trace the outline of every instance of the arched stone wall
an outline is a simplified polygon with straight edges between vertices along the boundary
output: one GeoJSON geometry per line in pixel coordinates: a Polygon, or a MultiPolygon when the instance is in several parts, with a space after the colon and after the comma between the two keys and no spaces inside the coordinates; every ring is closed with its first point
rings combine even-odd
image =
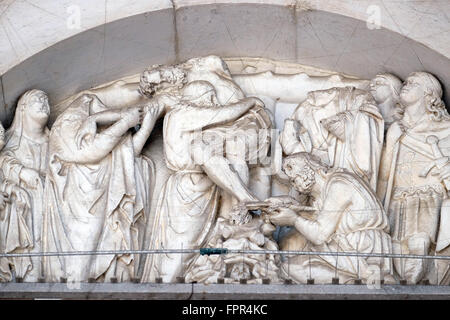
{"type": "MultiPolygon", "coordinates": [[[[406,33],[394,17],[392,11],[380,3],[380,8],[386,8],[383,16],[390,16],[391,22],[386,20],[380,29],[368,29],[363,16],[369,1],[362,1],[351,10],[347,1],[343,1],[341,6],[325,5],[328,1],[293,1],[289,0],[255,1],[219,1],[213,4],[204,4],[212,1],[191,0],[187,1],[150,1],[153,6],[143,7],[141,1],[117,2],[113,8],[103,7],[104,18],[99,20],[101,6],[84,3],[86,9],[97,10],[97,15],[93,14],[89,29],[62,35],[55,31],[53,41],[47,39],[48,47],[37,41],[26,52],[34,54],[24,59],[20,57],[3,66],[0,118],[6,126],[10,123],[17,99],[25,90],[36,87],[48,91],[52,104],[78,91],[121,77],[137,73],[147,66],[156,63],[172,63],[196,56],[214,54],[226,57],[261,57],[305,64],[341,72],[368,79],[378,72],[391,72],[403,78],[412,71],[426,70],[436,75],[446,87],[450,84],[450,68],[449,51],[438,37],[434,41],[440,43],[440,47],[419,39],[417,31],[406,33]],[[400,33],[393,30],[396,22],[400,33]]],[[[422,14],[420,26],[411,29],[420,31],[430,25],[428,11],[422,14]]],[[[16,5],[14,1],[6,1],[0,8],[3,15],[16,5]]],[[[40,28],[44,40],[50,29],[40,28]]],[[[4,58],[13,53],[7,50],[0,52],[4,58]]],[[[50,1],[43,1],[38,7],[49,6],[50,1]]],[[[41,22],[44,26],[48,21],[35,19],[33,23],[41,22]]],[[[436,1],[441,6],[447,6],[446,2],[436,1]]],[[[445,94],[449,102],[449,89],[445,94]]],[[[433,10],[439,7],[429,6],[433,10]]]]}

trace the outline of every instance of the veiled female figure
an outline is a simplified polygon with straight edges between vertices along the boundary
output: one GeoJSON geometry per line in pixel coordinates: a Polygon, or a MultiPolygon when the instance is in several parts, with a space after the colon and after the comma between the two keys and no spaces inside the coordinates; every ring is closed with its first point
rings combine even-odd
{"type": "MultiPolygon", "coordinates": [[[[43,188],[47,164],[48,136],[49,132],[47,125],[50,109],[47,94],[42,91],[34,89],[23,94],[18,102],[13,122],[10,128],[5,132],[5,146],[0,153],[0,166],[3,172],[4,178],[0,186],[1,190],[9,197],[9,201],[0,211],[0,221],[1,251],[8,253],[41,252],[41,233],[43,188]]],[[[13,269],[15,276],[29,282],[36,282],[40,276],[41,266],[39,257],[9,258],[10,272],[3,273],[5,280],[11,280],[13,269]]]]}
{"type": "MultiPolygon", "coordinates": [[[[157,109],[149,106],[130,107],[121,109],[109,109],[94,95],[83,95],[78,98],[58,117],[53,125],[49,138],[49,165],[45,191],[45,201],[43,230],[45,251],[56,252],[134,250],[141,248],[145,224],[150,208],[150,193],[153,174],[153,164],[150,159],[140,154],[155,124],[157,109]],[[128,130],[141,123],[141,127],[134,135],[128,130]]],[[[138,257],[130,254],[114,254],[110,255],[83,255],[48,257],[43,258],[45,277],[50,282],[59,281],[62,276],[71,282],[86,282],[92,279],[101,282],[116,278],[119,282],[127,281],[136,276],[137,268],[139,264],[138,257]]]]}

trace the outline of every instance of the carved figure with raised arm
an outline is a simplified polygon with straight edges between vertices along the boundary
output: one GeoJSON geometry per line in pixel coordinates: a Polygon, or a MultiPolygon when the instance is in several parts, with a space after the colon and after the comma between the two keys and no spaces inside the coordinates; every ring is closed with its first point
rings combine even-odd
{"type": "MultiPolygon", "coordinates": [[[[219,149],[224,151],[226,157],[240,177],[253,192],[263,199],[270,195],[271,177],[267,164],[268,152],[270,145],[270,130],[273,126],[272,121],[272,116],[265,107],[255,107],[234,122],[206,129],[203,135],[204,140],[215,139],[218,146],[222,140],[224,145],[219,149]]],[[[155,65],[143,72],[140,81],[140,92],[148,97],[158,96],[163,93],[180,97],[181,89],[188,83],[195,81],[207,81],[215,88],[217,102],[221,105],[236,103],[245,98],[245,94],[234,81],[225,63],[219,56],[207,56],[206,57],[192,58],[183,63],[173,66],[165,66],[155,65]]],[[[220,210],[220,215],[229,216],[233,206],[237,204],[237,200],[227,193],[223,193],[220,210]]]]}
{"type": "MultiPolygon", "coordinates": [[[[149,191],[153,173],[153,163],[141,153],[143,147],[152,130],[160,110],[149,102],[145,105],[119,109],[109,109],[94,95],[81,95],[57,118],[51,130],[49,142],[49,170],[44,201],[46,205],[44,222],[45,250],[58,252],[75,251],[134,250],[140,249],[144,222],[148,217],[151,197],[149,191]],[[132,134],[129,129],[141,124],[137,132],[132,134]]],[[[48,281],[59,281],[61,276],[69,281],[110,281],[113,277],[120,281],[125,281],[135,277],[137,269],[137,257],[129,254],[116,254],[114,255],[92,255],[45,257],[44,262],[45,274],[48,281]]]]}
{"type": "Polygon", "coordinates": [[[383,118],[371,94],[366,91],[350,87],[344,87],[310,92],[306,101],[298,106],[291,118],[285,120],[284,128],[280,136],[280,142],[284,153],[288,155],[298,152],[308,152],[315,155],[328,165],[334,168],[344,168],[356,174],[367,182],[375,191],[377,182],[384,132],[384,125],[383,118]]]}
{"type": "MultiPolygon", "coordinates": [[[[218,101],[215,89],[208,81],[194,81],[187,84],[182,90],[180,100],[166,94],[156,97],[164,107],[164,126],[163,130],[165,159],[167,166],[172,172],[161,193],[152,234],[151,249],[162,249],[199,248],[205,244],[214,226],[219,205],[220,189],[243,202],[258,200],[249,190],[247,185],[230,165],[230,161],[224,156],[223,151],[219,152],[213,148],[210,156],[198,161],[198,155],[209,148],[198,136],[206,128],[221,127],[238,119],[254,107],[264,107],[263,102],[255,98],[244,98],[235,103],[222,105],[218,101]]],[[[164,254],[151,256],[147,259],[142,278],[142,282],[151,282],[160,277],[165,282],[174,282],[177,276],[183,276],[193,259],[193,254],[177,255],[164,254]]]]}
{"type": "MultiPolygon", "coordinates": [[[[266,199],[267,205],[260,208],[269,215],[269,219],[274,225],[294,227],[281,243],[281,250],[315,251],[322,252],[348,252],[376,254],[391,253],[391,243],[388,220],[380,202],[366,181],[345,169],[334,169],[324,164],[316,157],[311,154],[303,152],[286,157],[283,162],[283,169],[292,184],[299,192],[310,195],[313,199],[311,206],[302,206],[294,199],[287,196],[282,196],[266,199]]],[[[310,257],[299,255],[288,257],[281,267],[284,277],[289,277],[300,283],[306,283],[309,278],[315,279],[315,283],[331,283],[333,277],[338,276],[341,283],[348,283],[353,280],[360,279],[365,282],[382,278],[387,283],[392,282],[392,260],[387,257],[368,257],[319,255],[310,257]]]]}

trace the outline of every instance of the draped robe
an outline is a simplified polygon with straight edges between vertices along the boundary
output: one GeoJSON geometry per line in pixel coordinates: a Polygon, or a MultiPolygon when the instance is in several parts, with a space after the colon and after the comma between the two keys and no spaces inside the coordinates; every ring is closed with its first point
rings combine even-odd
{"type": "MultiPolygon", "coordinates": [[[[330,95],[330,99],[323,106],[305,105],[300,105],[291,118],[300,124],[299,141],[295,140],[296,145],[294,152],[309,152],[319,157],[325,163],[334,168],[344,168],[356,174],[368,182],[372,189],[376,190],[384,133],[384,121],[372,97],[368,92],[351,87],[335,88],[326,91],[334,90],[335,95],[330,95]],[[339,139],[323,127],[320,121],[346,111],[350,116],[342,122],[345,132],[344,140],[339,139]]],[[[280,139],[286,143],[293,143],[288,137],[292,134],[285,128],[280,139]]],[[[321,95],[321,91],[310,92],[310,96],[321,95]]]]}
{"type": "MultiPolygon", "coordinates": [[[[164,143],[164,153],[167,166],[172,172],[160,193],[151,235],[150,249],[197,249],[204,245],[209,234],[213,228],[219,204],[220,193],[218,188],[195,162],[191,157],[190,142],[194,140],[196,133],[192,131],[183,130],[177,125],[189,116],[189,110],[176,109],[169,112],[164,119],[163,135],[164,143]]],[[[166,282],[174,282],[177,276],[182,275],[186,271],[194,256],[190,254],[158,254],[149,256],[146,261],[142,277],[142,282],[153,282],[160,277],[166,282]]]]}
{"type": "MultiPolygon", "coordinates": [[[[282,250],[297,250],[327,252],[347,252],[388,254],[392,252],[388,220],[381,203],[365,181],[354,174],[339,170],[331,174],[327,180],[320,197],[314,205],[318,211],[309,223],[311,228],[305,228],[309,234],[301,235],[297,230],[304,228],[298,227],[291,242],[287,241],[282,250]],[[326,240],[322,235],[321,229],[315,227],[319,225],[323,228],[334,230],[326,240]],[[300,237],[300,241],[294,237],[300,237]],[[304,245],[298,248],[298,244],[304,245]]],[[[309,276],[310,266],[314,274],[310,276],[320,282],[329,283],[336,272],[342,276],[344,280],[361,278],[367,280],[372,270],[379,270],[381,274],[388,275],[392,274],[392,258],[380,257],[328,256],[293,256],[282,266],[285,273],[289,272],[290,276],[299,282],[304,283],[309,276]]]]}
{"type": "MultiPolygon", "coordinates": [[[[0,166],[3,173],[4,179],[0,185],[0,191],[7,193],[11,200],[0,213],[0,251],[7,253],[39,253],[42,249],[41,233],[44,186],[44,180],[48,159],[47,161],[48,142],[35,142],[22,134],[22,115],[16,112],[15,120],[11,128],[7,133],[7,143],[0,155],[0,166]],[[41,177],[35,189],[27,187],[20,179],[20,172],[23,168],[30,168],[36,170],[41,177]]],[[[16,277],[20,277],[26,282],[37,282],[42,269],[40,257],[16,257],[9,259],[9,263],[14,268],[16,277]]],[[[6,280],[11,280],[11,272],[3,266],[2,277],[6,280]]],[[[47,128],[45,134],[49,134],[47,128]]]]}
{"type": "MultiPolygon", "coordinates": [[[[437,146],[444,156],[450,156],[450,120],[433,121],[428,113],[424,113],[423,117],[412,126],[403,130],[400,120],[395,122],[390,126],[387,134],[380,175],[378,196],[384,200],[385,209],[390,219],[394,253],[401,254],[435,254],[430,249],[435,246],[437,253],[449,246],[449,213],[443,203],[447,197],[448,190],[439,178],[437,167],[432,167],[433,163],[441,157],[435,153],[431,144],[427,143],[427,137],[432,135],[438,138],[437,146]],[[415,249],[409,245],[409,239],[420,237],[430,244],[415,249]]],[[[430,261],[418,259],[394,259],[395,266],[398,273],[412,282],[418,281],[428,271],[430,261]]]]}
{"type": "MultiPolygon", "coordinates": [[[[51,252],[123,250],[141,250],[143,227],[150,211],[150,185],[154,174],[152,161],[144,156],[135,158],[131,133],[125,134],[122,139],[107,156],[95,163],[89,164],[73,162],[73,156],[77,151],[76,136],[79,128],[90,115],[90,104],[84,100],[78,99],[58,117],[51,130],[49,152],[49,172],[46,180],[44,229],[45,239],[45,250],[51,252]]],[[[58,281],[60,276],[75,281],[87,281],[90,277],[102,281],[109,281],[112,276],[122,282],[136,276],[138,257],[129,254],[101,255],[90,255],[47,257],[44,260],[45,275],[49,281],[58,281]]]]}

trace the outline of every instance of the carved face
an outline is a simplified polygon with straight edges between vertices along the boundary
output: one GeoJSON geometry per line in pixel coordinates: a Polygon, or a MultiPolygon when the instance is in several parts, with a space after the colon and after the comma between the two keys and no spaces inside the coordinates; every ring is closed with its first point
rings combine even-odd
{"type": "Polygon", "coordinates": [[[152,70],[148,71],[144,71],[141,77],[140,84],[141,92],[148,96],[151,96],[155,94],[156,90],[160,87],[162,80],[161,75],[159,70],[152,70]]]}
{"type": "Polygon", "coordinates": [[[298,191],[302,193],[310,193],[316,181],[315,178],[315,173],[313,169],[304,162],[301,168],[297,165],[302,165],[291,162],[286,162],[283,167],[286,174],[289,178],[291,185],[295,186],[298,191]]]}
{"type": "Polygon", "coordinates": [[[310,167],[305,165],[296,176],[293,180],[293,184],[297,189],[299,192],[304,193],[309,193],[315,183],[315,172],[310,167]]]}
{"type": "Polygon", "coordinates": [[[40,91],[31,96],[27,102],[25,106],[25,115],[41,123],[46,123],[48,119],[50,113],[50,109],[47,95],[44,92],[40,91]]]}
{"type": "Polygon", "coordinates": [[[383,77],[378,76],[371,80],[369,87],[370,92],[377,103],[381,103],[392,97],[392,89],[391,89],[389,81],[383,77]]]}
{"type": "Polygon", "coordinates": [[[406,80],[402,89],[401,88],[400,97],[401,101],[405,103],[406,104],[412,104],[418,101],[424,97],[425,93],[425,89],[422,83],[418,77],[414,76],[409,76],[406,80]]]}
{"type": "Polygon", "coordinates": [[[168,87],[175,86],[181,88],[186,81],[185,74],[181,68],[177,67],[161,67],[161,66],[154,69],[147,70],[142,73],[140,81],[140,89],[142,93],[149,97],[153,96],[157,91],[168,87]]]}

